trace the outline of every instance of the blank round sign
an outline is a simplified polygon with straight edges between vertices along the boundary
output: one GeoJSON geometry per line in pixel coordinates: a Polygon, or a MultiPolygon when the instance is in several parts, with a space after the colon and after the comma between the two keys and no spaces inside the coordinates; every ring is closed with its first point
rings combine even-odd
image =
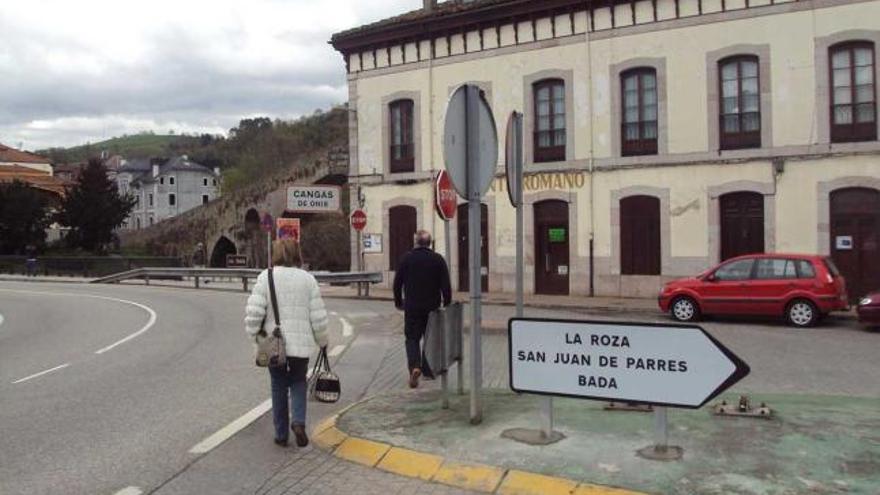
{"type": "Polygon", "coordinates": [[[456,191],[464,198],[468,199],[467,180],[467,168],[468,164],[467,147],[468,138],[477,140],[476,161],[469,165],[478,167],[479,173],[477,188],[481,197],[488,190],[494,178],[498,155],[497,131],[490,107],[486,101],[483,91],[473,85],[465,84],[456,89],[448,102],[444,126],[444,138],[443,142],[445,167],[456,191]],[[471,101],[470,109],[477,111],[471,120],[475,124],[473,129],[468,129],[467,120],[468,98],[475,98],[476,102],[471,101]]]}

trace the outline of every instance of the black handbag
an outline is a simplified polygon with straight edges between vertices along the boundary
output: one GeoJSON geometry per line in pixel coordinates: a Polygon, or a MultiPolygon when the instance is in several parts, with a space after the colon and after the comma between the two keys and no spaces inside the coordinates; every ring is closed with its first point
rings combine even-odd
{"type": "Polygon", "coordinates": [[[331,371],[328,358],[326,352],[326,347],[322,347],[320,351],[312,371],[312,377],[310,387],[310,396],[319,402],[334,403],[338,401],[341,394],[341,384],[338,376],[331,371]]]}
{"type": "MultiPolygon", "coordinates": [[[[259,367],[285,367],[287,361],[285,340],[280,328],[280,322],[273,273],[273,269],[269,268],[268,273],[271,302],[274,318],[275,326],[271,334],[267,334],[262,327],[255,337],[256,349],[255,363],[259,367]]],[[[265,318],[263,324],[265,326],[265,318]]]]}

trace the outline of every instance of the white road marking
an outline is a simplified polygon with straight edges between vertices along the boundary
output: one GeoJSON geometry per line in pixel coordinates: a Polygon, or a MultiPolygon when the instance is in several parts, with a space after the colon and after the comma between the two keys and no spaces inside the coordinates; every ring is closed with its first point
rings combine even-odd
{"type": "MultiPolygon", "coordinates": [[[[188,451],[192,454],[204,454],[209,452],[261,417],[261,416],[272,409],[271,397],[240,417],[197,444],[188,451]]],[[[312,375],[311,368],[307,373],[307,381],[312,375]]]]}
{"type": "Polygon", "coordinates": [[[128,341],[133,339],[147,331],[154,325],[157,319],[157,315],[155,311],[146,306],[136,302],[119,299],[109,298],[102,298],[130,304],[138,307],[148,312],[150,316],[149,320],[141,329],[118,341],[94,352],[96,354],[101,354],[110,350],[128,341]]]}
{"type": "Polygon", "coordinates": [[[4,321],[4,318],[2,314],[0,314],[0,325],[2,325],[4,321]]]}
{"type": "Polygon", "coordinates": [[[331,357],[335,357],[339,355],[345,350],[346,346],[344,345],[337,345],[332,349],[328,352],[328,356],[331,357]]]}
{"type": "Polygon", "coordinates": [[[114,495],[141,495],[143,492],[140,488],[133,486],[129,486],[115,493],[114,495]]]}
{"type": "Polygon", "coordinates": [[[50,373],[57,370],[62,369],[70,365],[70,363],[66,363],[61,365],[60,365],[53,368],[36,373],[12,382],[14,384],[18,384],[43,375],[50,373]]]}
{"type": "Polygon", "coordinates": [[[157,319],[157,315],[154,310],[142,304],[133,301],[109,297],[90,294],[65,293],[61,292],[49,292],[22,290],[4,289],[0,289],[0,291],[41,295],[48,295],[82,297],[105,300],[136,306],[146,311],[150,316],[147,324],[137,331],[118,341],[96,351],[95,354],[102,354],[128,341],[133,339],[147,331],[154,325],[157,319]]]}
{"type": "Polygon", "coordinates": [[[351,324],[349,323],[347,319],[340,317],[340,321],[342,325],[342,330],[344,338],[345,337],[349,337],[353,335],[353,328],[351,324]]]}

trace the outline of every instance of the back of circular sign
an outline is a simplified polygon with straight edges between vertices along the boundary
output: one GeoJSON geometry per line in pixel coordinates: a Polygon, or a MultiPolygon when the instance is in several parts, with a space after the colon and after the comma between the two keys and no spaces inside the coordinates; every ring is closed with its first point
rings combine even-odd
{"type": "Polygon", "coordinates": [[[497,132],[493,116],[483,91],[475,85],[465,84],[456,89],[448,101],[444,127],[444,157],[445,167],[457,193],[468,200],[468,166],[478,166],[477,189],[481,197],[488,190],[494,178],[498,157],[498,147],[497,132]],[[468,139],[476,139],[478,144],[474,150],[473,163],[469,164],[467,149],[468,139]],[[468,109],[474,114],[470,120],[472,129],[468,125],[468,109]]]}

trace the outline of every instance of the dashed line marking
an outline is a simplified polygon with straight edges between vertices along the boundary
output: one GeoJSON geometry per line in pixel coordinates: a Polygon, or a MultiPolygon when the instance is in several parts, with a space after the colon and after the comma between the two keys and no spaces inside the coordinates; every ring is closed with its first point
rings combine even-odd
{"type": "Polygon", "coordinates": [[[349,337],[353,335],[353,328],[352,326],[347,319],[340,317],[340,321],[342,325],[342,332],[344,337],[349,337]]]}
{"type": "Polygon", "coordinates": [[[29,380],[35,378],[45,375],[54,371],[68,367],[71,363],[66,363],[61,365],[60,365],[53,368],[36,373],[20,379],[12,382],[12,384],[16,384],[24,382],[29,380]]]}
{"type": "Polygon", "coordinates": [[[0,325],[2,325],[4,321],[4,318],[2,314],[0,314],[0,325]]]}
{"type": "Polygon", "coordinates": [[[331,357],[335,357],[339,355],[345,350],[346,346],[344,345],[337,345],[328,352],[328,356],[331,357]]]}
{"type": "Polygon", "coordinates": [[[133,486],[129,486],[115,493],[114,495],[140,495],[144,492],[140,488],[133,486]]]}

